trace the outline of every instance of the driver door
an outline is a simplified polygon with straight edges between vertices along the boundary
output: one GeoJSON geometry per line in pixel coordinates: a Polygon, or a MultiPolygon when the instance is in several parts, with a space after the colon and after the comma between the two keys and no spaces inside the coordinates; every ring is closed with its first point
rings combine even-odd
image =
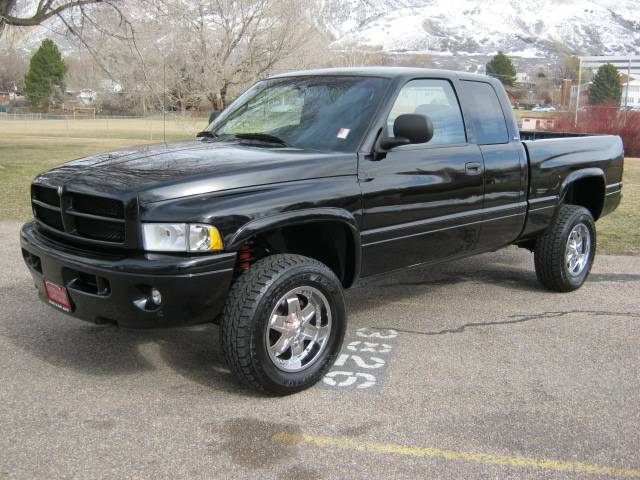
{"type": "Polygon", "coordinates": [[[359,162],[359,174],[364,206],[362,241],[363,250],[362,277],[404,267],[463,256],[473,251],[478,242],[483,203],[483,161],[479,146],[468,142],[464,121],[456,93],[450,81],[442,79],[415,79],[405,84],[398,94],[387,121],[387,136],[392,136],[393,122],[399,114],[417,113],[429,116],[434,126],[434,137],[427,143],[401,146],[390,150],[382,160],[364,159],[359,162]]]}

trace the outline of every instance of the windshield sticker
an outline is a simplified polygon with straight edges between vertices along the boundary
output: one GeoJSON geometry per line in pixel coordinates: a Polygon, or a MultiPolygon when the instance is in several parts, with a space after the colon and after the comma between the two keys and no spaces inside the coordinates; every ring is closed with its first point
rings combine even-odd
{"type": "Polygon", "coordinates": [[[342,139],[346,139],[348,136],[350,132],[350,129],[342,128],[338,131],[337,138],[342,139]]]}

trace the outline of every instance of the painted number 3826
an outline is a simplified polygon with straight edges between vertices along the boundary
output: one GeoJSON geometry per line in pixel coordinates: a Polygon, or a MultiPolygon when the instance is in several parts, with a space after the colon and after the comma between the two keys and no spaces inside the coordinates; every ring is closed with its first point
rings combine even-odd
{"type": "Polygon", "coordinates": [[[393,340],[399,335],[397,331],[390,329],[379,330],[368,328],[361,328],[355,331],[356,339],[346,342],[343,350],[335,362],[331,371],[324,376],[323,383],[327,386],[337,388],[366,389],[381,384],[382,376],[385,372],[393,349],[393,340]]]}

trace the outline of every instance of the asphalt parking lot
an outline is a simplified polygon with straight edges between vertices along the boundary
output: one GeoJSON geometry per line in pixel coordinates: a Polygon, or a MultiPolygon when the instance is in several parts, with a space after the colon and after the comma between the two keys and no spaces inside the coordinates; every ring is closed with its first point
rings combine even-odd
{"type": "Polygon", "coordinates": [[[0,477],[22,479],[45,478],[251,478],[311,479],[340,478],[541,478],[640,478],[640,257],[599,256],[587,285],[570,295],[544,292],[536,282],[531,255],[526,251],[511,249],[445,265],[394,275],[348,292],[349,323],[344,353],[326,381],[305,392],[285,398],[262,397],[238,388],[223,364],[215,326],[159,331],[133,331],[90,325],[64,315],[39,302],[19,252],[17,222],[0,222],[3,253],[0,259],[0,477]]]}

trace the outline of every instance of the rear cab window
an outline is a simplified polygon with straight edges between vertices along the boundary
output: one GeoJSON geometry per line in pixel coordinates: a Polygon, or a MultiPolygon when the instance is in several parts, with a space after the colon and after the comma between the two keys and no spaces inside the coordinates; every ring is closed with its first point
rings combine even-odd
{"type": "Polygon", "coordinates": [[[460,82],[464,95],[464,99],[466,110],[470,114],[470,118],[475,134],[477,144],[482,145],[509,143],[509,134],[504,114],[498,97],[493,87],[488,83],[477,81],[463,80],[460,82]]]}

